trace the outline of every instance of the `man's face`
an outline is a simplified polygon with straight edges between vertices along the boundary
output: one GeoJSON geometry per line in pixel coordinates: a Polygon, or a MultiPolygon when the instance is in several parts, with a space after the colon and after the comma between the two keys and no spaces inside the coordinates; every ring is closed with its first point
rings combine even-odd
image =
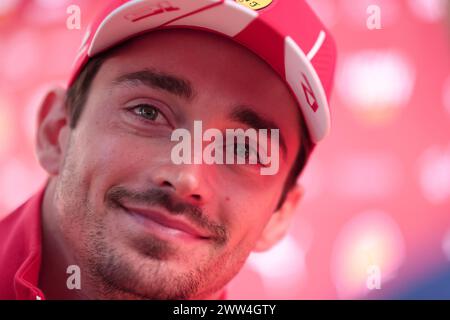
{"type": "Polygon", "coordinates": [[[63,156],[63,163],[57,176],[55,204],[59,226],[67,244],[80,267],[85,281],[92,284],[91,295],[104,298],[205,298],[222,288],[238,271],[260,238],[265,227],[274,212],[299,146],[298,110],[287,88],[272,69],[249,51],[227,39],[209,33],[180,29],[154,32],[134,40],[115,52],[104,62],[92,84],[88,99],[78,123],[70,132],[63,156]],[[250,164],[191,164],[175,165],[171,159],[171,150],[176,143],[170,140],[174,129],[185,128],[193,133],[194,120],[202,120],[203,131],[213,127],[220,130],[239,128],[247,129],[255,119],[254,114],[278,127],[286,148],[280,147],[279,169],[276,175],[260,175],[260,165],[250,164]]]}

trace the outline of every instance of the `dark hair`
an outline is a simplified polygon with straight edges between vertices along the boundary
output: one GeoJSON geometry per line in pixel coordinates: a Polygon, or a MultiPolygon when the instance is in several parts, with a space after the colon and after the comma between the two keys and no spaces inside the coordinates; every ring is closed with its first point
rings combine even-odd
{"type": "Polygon", "coordinates": [[[78,122],[81,115],[83,109],[87,101],[91,87],[91,85],[95,77],[106,58],[106,54],[102,54],[89,60],[87,64],[83,68],[73,83],[67,91],[66,96],[66,106],[70,114],[69,124],[73,130],[78,122]]]}
{"type": "MultiPolygon", "coordinates": [[[[107,51],[89,60],[78,75],[76,79],[67,91],[66,98],[66,105],[70,114],[70,126],[73,130],[79,120],[83,109],[86,103],[93,80],[110,52],[107,51]]],[[[298,121],[301,129],[300,144],[298,152],[294,163],[285,182],[281,196],[277,205],[277,210],[279,209],[285,200],[288,193],[295,185],[299,176],[302,172],[313,149],[314,149],[314,145],[311,141],[309,135],[303,116],[299,111],[298,121]]]]}

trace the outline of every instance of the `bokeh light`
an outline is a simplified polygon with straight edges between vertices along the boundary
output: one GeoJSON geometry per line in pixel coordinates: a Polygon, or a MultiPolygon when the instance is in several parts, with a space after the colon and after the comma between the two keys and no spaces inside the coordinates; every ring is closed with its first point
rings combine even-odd
{"type": "Polygon", "coordinates": [[[344,103],[358,115],[369,122],[374,123],[383,122],[390,119],[398,114],[399,109],[405,107],[408,103],[413,89],[415,78],[415,74],[412,65],[404,54],[390,50],[371,50],[354,53],[344,59],[339,69],[336,83],[338,92],[344,103]]]}
{"type": "Polygon", "coordinates": [[[373,210],[358,214],[347,223],[342,229],[335,243],[333,251],[331,269],[333,279],[336,287],[339,298],[353,298],[367,294],[371,288],[367,286],[367,284],[372,268],[377,268],[380,272],[380,288],[382,288],[383,284],[394,277],[404,258],[404,241],[400,230],[395,221],[387,214],[379,210],[373,210]]]}

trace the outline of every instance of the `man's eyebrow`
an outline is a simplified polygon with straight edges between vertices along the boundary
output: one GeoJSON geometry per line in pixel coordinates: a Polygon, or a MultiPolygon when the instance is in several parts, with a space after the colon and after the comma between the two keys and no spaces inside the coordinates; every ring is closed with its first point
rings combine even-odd
{"type": "MultiPolygon", "coordinates": [[[[249,107],[242,105],[233,109],[233,110],[230,114],[229,118],[233,121],[239,122],[244,124],[250,127],[258,130],[261,129],[279,129],[275,122],[272,121],[263,117],[249,107]]],[[[284,155],[288,154],[287,153],[287,146],[284,139],[280,129],[279,134],[279,139],[280,145],[284,155]]]]}
{"type": "Polygon", "coordinates": [[[164,90],[187,100],[193,99],[194,91],[189,81],[178,76],[172,75],[168,73],[150,69],[146,69],[139,71],[125,74],[120,76],[112,82],[117,85],[122,84],[136,86],[142,84],[149,87],[164,90]]]}

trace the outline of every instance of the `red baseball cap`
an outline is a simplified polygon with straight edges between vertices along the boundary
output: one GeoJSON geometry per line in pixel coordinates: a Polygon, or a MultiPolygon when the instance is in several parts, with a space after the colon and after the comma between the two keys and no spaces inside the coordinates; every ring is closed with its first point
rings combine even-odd
{"type": "Polygon", "coordinates": [[[70,79],[69,86],[74,82],[79,73],[90,58],[131,38],[152,30],[177,27],[199,29],[219,33],[234,40],[254,52],[270,65],[286,83],[296,98],[307,125],[313,143],[317,143],[326,136],[330,128],[330,114],[328,102],[332,85],[336,56],[336,47],[330,34],[309,6],[302,0],[128,0],[110,0],[107,7],[89,27],[76,59],[70,79]]]}

